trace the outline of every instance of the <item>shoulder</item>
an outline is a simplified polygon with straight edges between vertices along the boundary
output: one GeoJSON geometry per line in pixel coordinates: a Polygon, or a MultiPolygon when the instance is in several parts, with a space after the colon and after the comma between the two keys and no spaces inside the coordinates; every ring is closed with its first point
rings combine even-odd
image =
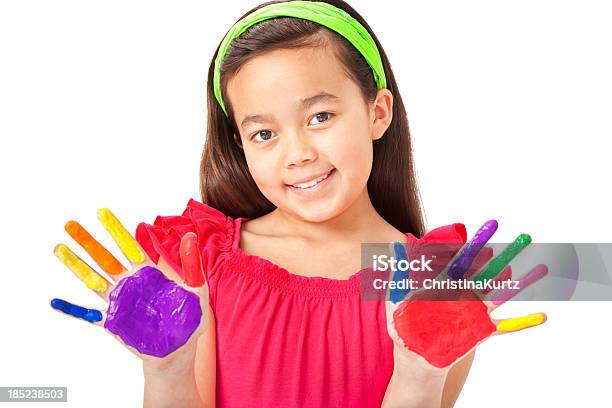
{"type": "Polygon", "coordinates": [[[193,199],[189,199],[187,205],[180,215],[158,215],[152,224],[143,221],[137,226],[135,238],[153,261],[157,263],[161,255],[176,270],[181,272],[179,250],[181,238],[188,232],[194,232],[198,238],[198,246],[203,256],[214,257],[228,249],[231,245],[235,220],[213,207],[193,199]]]}

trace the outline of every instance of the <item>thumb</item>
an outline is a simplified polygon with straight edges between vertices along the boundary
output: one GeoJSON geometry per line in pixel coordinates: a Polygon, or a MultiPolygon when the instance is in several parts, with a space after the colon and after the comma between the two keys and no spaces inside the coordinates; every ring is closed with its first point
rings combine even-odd
{"type": "Polygon", "coordinates": [[[202,287],[205,283],[204,275],[202,267],[201,257],[197,243],[197,235],[192,232],[187,232],[182,238],[180,243],[179,252],[184,276],[184,280],[187,285],[191,287],[198,288],[202,287]]]}
{"type": "MultiPolygon", "coordinates": [[[[410,273],[409,269],[402,271],[399,266],[400,261],[404,261],[406,266],[408,264],[409,258],[404,244],[399,241],[393,241],[392,245],[396,262],[395,265],[395,271],[392,271],[392,281],[395,285],[399,285],[403,279],[405,284],[410,277],[410,273]]],[[[406,288],[402,286],[401,288],[390,288],[390,299],[393,304],[397,304],[406,298],[410,291],[410,288],[406,288]]]]}
{"type": "Polygon", "coordinates": [[[202,318],[198,330],[205,330],[208,326],[209,295],[208,291],[208,287],[205,282],[200,252],[197,242],[197,235],[192,232],[188,232],[182,237],[179,249],[185,284],[193,289],[200,299],[200,305],[202,309],[202,318]]]}

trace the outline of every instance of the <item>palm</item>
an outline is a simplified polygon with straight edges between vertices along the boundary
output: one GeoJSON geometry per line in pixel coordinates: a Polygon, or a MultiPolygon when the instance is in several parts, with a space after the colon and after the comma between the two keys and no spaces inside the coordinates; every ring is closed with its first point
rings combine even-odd
{"type": "Polygon", "coordinates": [[[141,353],[158,357],[163,357],[186,343],[191,335],[199,325],[202,313],[197,295],[181,287],[164,276],[162,272],[152,266],[145,266],[130,276],[121,280],[110,294],[104,327],[111,332],[119,336],[125,344],[133,347],[141,353]]]}
{"type": "MultiPolygon", "coordinates": [[[[81,318],[104,328],[134,353],[143,359],[154,357],[163,358],[188,344],[192,345],[207,323],[207,288],[203,281],[200,259],[195,234],[187,234],[181,243],[181,254],[187,286],[170,279],[152,263],[140,246],[108,209],[102,209],[97,214],[130,263],[130,268],[126,268],[82,227],[73,220],[66,224],[66,230],[91,256],[111,279],[106,279],[64,245],[60,244],[55,249],[56,256],[82,281],[109,304],[105,312],[73,305],[60,299],[51,300],[52,307],[75,317],[81,318]]],[[[189,353],[195,353],[195,347],[189,347],[189,353]]]]}
{"type": "MultiPolygon", "coordinates": [[[[541,324],[547,319],[543,313],[511,319],[498,320],[491,318],[490,313],[503,303],[517,294],[519,290],[500,289],[492,294],[484,291],[461,288],[440,289],[390,290],[391,301],[386,302],[388,332],[403,357],[410,358],[434,369],[446,371],[482,342],[494,335],[512,332],[541,324]],[[485,299],[485,294],[489,295],[490,299],[485,299]]],[[[488,221],[475,235],[471,242],[455,257],[459,246],[436,245],[432,247],[438,254],[438,262],[432,273],[411,273],[410,278],[420,283],[427,278],[469,279],[476,282],[483,282],[487,279],[503,281],[511,276],[511,268],[507,263],[532,241],[524,233],[492,260],[492,249],[483,246],[497,229],[496,221],[488,221]]],[[[520,291],[547,274],[547,267],[541,263],[519,280],[520,291]]],[[[395,259],[408,259],[403,244],[394,243],[395,259]]],[[[411,246],[411,256],[429,251],[418,244],[411,246]]],[[[392,279],[397,280],[397,273],[392,279]]]]}

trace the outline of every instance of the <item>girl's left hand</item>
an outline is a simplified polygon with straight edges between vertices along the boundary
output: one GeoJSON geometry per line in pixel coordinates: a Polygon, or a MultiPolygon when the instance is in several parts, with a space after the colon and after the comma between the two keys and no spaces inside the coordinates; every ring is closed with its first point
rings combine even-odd
{"type": "MultiPolygon", "coordinates": [[[[521,317],[500,320],[491,318],[490,313],[503,303],[546,275],[548,270],[545,264],[539,264],[519,280],[519,289],[500,289],[483,301],[485,290],[478,292],[467,289],[419,289],[413,290],[389,289],[390,301],[386,301],[387,326],[389,335],[395,343],[394,352],[395,360],[413,370],[422,369],[425,373],[436,376],[446,375],[452,366],[468,354],[479,344],[493,336],[517,331],[539,325],[546,321],[546,314],[539,313],[521,317]]],[[[491,220],[485,223],[461,251],[452,251],[446,258],[454,261],[442,265],[437,281],[442,281],[448,277],[455,280],[467,278],[481,283],[489,279],[500,282],[509,278],[511,273],[510,261],[532,241],[529,235],[521,234],[497,256],[491,260],[493,252],[490,247],[484,247],[497,228],[497,221],[491,220]]],[[[393,247],[396,260],[408,260],[404,243],[394,242],[393,247]]],[[[421,240],[410,246],[412,260],[422,249],[421,240]]],[[[425,276],[421,273],[411,271],[409,278],[417,281],[425,276]]],[[[404,272],[392,272],[393,281],[406,277],[404,272]]],[[[433,243],[436,253],[445,246],[433,243]]]]}

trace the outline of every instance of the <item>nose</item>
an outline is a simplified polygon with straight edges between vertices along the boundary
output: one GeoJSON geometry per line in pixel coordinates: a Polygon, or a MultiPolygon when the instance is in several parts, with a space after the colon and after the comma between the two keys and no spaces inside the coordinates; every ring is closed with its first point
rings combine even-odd
{"type": "Polygon", "coordinates": [[[286,146],[285,163],[285,167],[289,168],[299,166],[312,161],[316,158],[316,151],[310,142],[308,135],[300,132],[296,132],[285,137],[286,146]]]}

